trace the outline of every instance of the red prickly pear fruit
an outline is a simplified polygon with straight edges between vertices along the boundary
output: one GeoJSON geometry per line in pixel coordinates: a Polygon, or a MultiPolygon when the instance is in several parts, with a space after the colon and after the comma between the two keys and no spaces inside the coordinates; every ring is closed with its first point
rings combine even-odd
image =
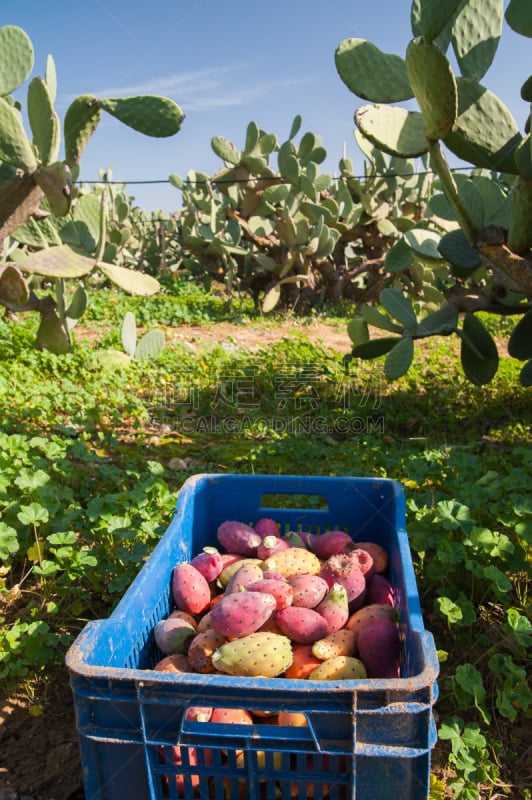
{"type": "Polygon", "coordinates": [[[291,666],[286,670],[284,674],[286,678],[297,679],[306,679],[313,669],[318,666],[321,662],[312,652],[313,644],[293,643],[292,648],[293,658],[291,666]]]}
{"type": "Polygon", "coordinates": [[[359,657],[365,667],[370,678],[400,678],[400,640],[398,630],[394,621],[385,617],[375,617],[365,622],[359,630],[357,643],[359,657]]]}
{"type": "Polygon", "coordinates": [[[154,668],[155,671],[176,673],[181,674],[194,672],[186,654],[173,654],[166,656],[157,663],[154,668]]]}
{"type": "Polygon", "coordinates": [[[212,664],[212,656],[216,649],[226,642],[226,638],[218,634],[212,629],[208,629],[197,634],[190,643],[187,655],[191,666],[193,670],[199,673],[206,674],[214,672],[214,668],[212,664]]]}
{"type": "Polygon", "coordinates": [[[265,592],[270,594],[276,599],[276,610],[292,605],[293,591],[289,583],[285,580],[274,580],[264,578],[248,586],[249,590],[255,592],[265,592]]]}
{"type": "Polygon", "coordinates": [[[388,567],[389,559],[388,551],[383,547],[373,542],[356,542],[355,547],[364,550],[369,553],[373,560],[375,573],[380,574],[384,573],[388,567]]]}
{"type": "Polygon", "coordinates": [[[235,553],[221,553],[222,563],[222,571],[236,562],[244,559],[245,557],[239,554],[235,553]]]}
{"type": "Polygon", "coordinates": [[[242,591],[222,596],[221,600],[211,609],[211,624],[216,633],[229,639],[245,637],[256,631],[269,619],[276,607],[276,599],[270,594],[248,591],[242,591]]]}
{"type": "Polygon", "coordinates": [[[290,576],[287,581],[291,586],[293,590],[293,606],[311,608],[315,608],[323,599],[327,593],[329,587],[326,581],[318,575],[302,574],[290,576]]]}
{"type": "Polygon", "coordinates": [[[258,563],[250,562],[246,562],[232,575],[225,588],[225,594],[230,594],[241,591],[247,588],[250,584],[261,580],[263,576],[263,572],[258,563]]]}
{"type": "Polygon", "coordinates": [[[174,568],[172,575],[172,593],[174,601],[178,609],[185,611],[193,615],[199,614],[209,606],[211,595],[209,584],[202,574],[194,567],[188,563],[182,563],[174,568]]]}
{"type": "Polygon", "coordinates": [[[349,617],[349,608],[347,590],[341,583],[334,583],[323,600],[318,605],[315,609],[327,622],[329,634],[339,630],[344,627],[349,617]]]}
{"type": "Polygon", "coordinates": [[[164,655],[169,655],[177,653],[186,653],[189,644],[196,634],[196,627],[187,622],[186,620],[174,617],[161,620],[154,626],[154,635],[155,643],[164,655]]]}
{"type": "Polygon", "coordinates": [[[385,617],[395,622],[397,618],[396,610],[392,606],[376,604],[365,605],[354,612],[349,618],[346,624],[346,629],[354,632],[357,638],[360,631],[367,621],[376,617],[385,617]]]}
{"type": "Polygon", "coordinates": [[[275,612],[274,616],[275,620],[285,635],[293,641],[305,644],[310,644],[325,637],[329,632],[327,622],[323,616],[313,609],[290,606],[275,612]]]}
{"type": "Polygon", "coordinates": [[[214,581],[221,572],[224,567],[224,561],[222,556],[216,548],[212,547],[205,547],[202,552],[196,555],[190,562],[205,578],[209,582],[214,581]]]}
{"type": "Polygon", "coordinates": [[[213,711],[213,707],[194,706],[190,706],[185,713],[185,719],[190,721],[201,722],[209,722],[211,718],[213,711]]]}
{"type": "Polygon", "coordinates": [[[263,579],[276,580],[278,580],[285,581],[286,579],[281,573],[271,570],[264,570],[263,573],[263,579]]]}
{"type": "Polygon", "coordinates": [[[250,526],[244,523],[236,521],[225,521],[217,528],[217,537],[219,542],[228,552],[242,555],[247,557],[255,555],[258,546],[262,541],[262,537],[250,526]]]}
{"type": "Polygon", "coordinates": [[[356,559],[351,558],[351,553],[346,554],[339,554],[332,556],[323,563],[320,572],[320,576],[324,578],[330,588],[335,583],[340,583],[346,588],[351,611],[361,606],[364,600],[366,588],[366,583],[365,578],[359,567],[358,563],[356,559]]]}
{"type": "Polygon", "coordinates": [[[299,531],[289,531],[281,537],[293,547],[312,550],[312,543],[315,537],[315,535],[309,532],[299,531]]]}
{"type": "Polygon", "coordinates": [[[369,553],[365,550],[354,547],[349,553],[350,558],[357,563],[361,571],[367,580],[375,572],[373,559],[369,553]]]}
{"type": "Polygon", "coordinates": [[[391,584],[383,575],[375,573],[366,582],[367,586],[365,600],[366,604],[376,604],[387,605],[394,607],[394,602],[393,589],[391,584]]]}
{"type": "Polygon", "coordinates": [[[262,518],[257,521],[253,527],[256,533],[258,533],[263,539],[269,535],[279,536],[279,528],[277,523],[272,519],[266,518],[262,518]]]}
{"type": "Polygon", "coordinates": [[[262,541],[260,545],[257,548],[256,554],[259,559],[265,560],[279,551],[290,548],[290,544],[276,535],[267,535],[262,541]]]}
{"type": "Polygon", "coordinates": [[[355,546],[351,537],[346,532],[339,530],[330,530],[314,537],[313,541],[310,548],[321,560],[327,560],[330,556],[348,552],[354,549],[355,546]]]}
{"type": "Polygon", "coordinates": [[[210,721],[214,723],[227,724],[253,725],[254,721],[250,712],[244,709],[230,708],[214,708],[211,715],[210,721]]]}

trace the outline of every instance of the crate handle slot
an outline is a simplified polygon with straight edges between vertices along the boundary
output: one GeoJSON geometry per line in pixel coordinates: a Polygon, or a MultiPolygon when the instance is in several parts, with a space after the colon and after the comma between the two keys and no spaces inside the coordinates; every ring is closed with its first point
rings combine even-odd
{"type": "Polygon", "coordinates": [[[271,492],[263,494],[260,501],[260,509],[283,509],[296,507],[299,510],[312,510],[329,511],[329,504],[326,497],[320,493],[302,493],[300,488],[293,491],[271,492]]]}

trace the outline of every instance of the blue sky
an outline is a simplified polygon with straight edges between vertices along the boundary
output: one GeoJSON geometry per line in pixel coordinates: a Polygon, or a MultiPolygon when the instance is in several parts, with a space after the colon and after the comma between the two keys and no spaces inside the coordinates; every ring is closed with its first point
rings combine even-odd
{"type": "MultiPolygon", "coordinates": [[[[163,94],[175,100],[187,114],[181,131],[169,140],[144,137],[105,115],[83,157],[81,178],[96,179],[100,168],[112,167],[114,180],[166,180],[173,171],[183,176],[191,169],[213,174],[222,164],[209,147],[213,135],[227,137],[239,148],[243,145],[247,124],[252,120],[285,141],[296,113],[303,117],[302,133],[308,130],[321,136],[329,155],[320,170],[334,173],[344,148],[360,171],[364,160],[353,139],[353,112],[363,102],[350,93],[337,75],[333,52],[341,41],[350,36],[366,38],[385,51],[403,55],[411,35],[409,19],[410,0],[266,0],[151,0],[142,3],[131,0],[93,0],[85,4],[69,0],[23,3],[18,0],[0,0],[0,24],[20,25],[29,35],[35,48],[34,75],[44,74],[46,55],[53,55],[58,75],[57,109],[61,118],[73,97],[89,92],[102,97],[148,93],[163,94]]],[[[522,129],[528,108],[520,98],[520,87],[532,70],[532,41],[514,34],[505,23],[501,42],[494,63],[482,81],[506,103],[522,129]]],[[[140,186],[131,184],[128,189],[142,208],[172,211],[180,206],[180,194],[169,185],[140,186]]],[[[26,87],[18,96],[25,105],[26,87]]]]}

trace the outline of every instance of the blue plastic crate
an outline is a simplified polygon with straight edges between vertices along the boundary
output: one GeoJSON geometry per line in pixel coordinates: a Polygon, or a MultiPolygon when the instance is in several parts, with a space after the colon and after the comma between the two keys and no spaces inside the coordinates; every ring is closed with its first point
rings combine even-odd
{"type": "Polygon", "coordinates": [[[86,799],[91,800],[158,800],[177,797],[222,800],[277,800],[281,799],[386,800],[395,793],[405,800],[428,798],[431,750],[436,738],[432,708],[437,696],[438,663],[432,635],[424,629],[406,529],[404,494],[399,482],[368,478],[224,475],[197,475],[186,481],[178,495],[175,514],[170,526],[111,616],[88,624],[68,652],[67,657],[76,714],[86,799]],[[152,670],[160,655],[153,641],[153,626],[173,609],[170,587],[172,568],[179,562],[188,561],[206,545],[216,545],[216,529],[229,518],[251,523],[264,516],[274,518],[284,530],[306,530],[316,533],[335,528],[347,529],[355,541],[375,541],[390,553],[389,575],[399,607],[402,654],[401,678],[330,682],[236,677],[219,674],[189,674],[182,676],[152,670]],[[254,726],[226,725],[185,721],[184,714],[190,705],[232,707],[269,712],[292,711],[305,713],[308,727],[299,728],[269,724],[267,715],[254,726]],[[181,764],[174,764],[173,748],[180,747],[181,764]]]}

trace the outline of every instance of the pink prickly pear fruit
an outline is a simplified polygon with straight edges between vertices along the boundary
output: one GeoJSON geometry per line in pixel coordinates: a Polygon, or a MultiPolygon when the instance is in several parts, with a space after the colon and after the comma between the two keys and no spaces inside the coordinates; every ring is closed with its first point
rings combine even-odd
{"type": "Polygon", "coordinates": [[[357,643],[359,657],[366,668],[369,678],[400,678],[400,640],[398,630],[394,621],[385,617],[375,617],[365,622],[359,630],[357,643]]]}
{"type": "Polygon", "coordinates": [[[339,530],[330,530],[314,537],[313,541],[310,548],[321,560],[327,560],[330,556],[348,552],[354,549],[355,546],[351,537],[346,532],[339,530]]]}
{"type": "Polygon", "coordinates": [[[288,577],[288,582],[291,586],[293,591],[293,600],[292,605],[300,607],[315,608],[323,599],[327,593],[329,587],[325,579],[318,575],[304,574],[298,574],[288,577]]]}
{"type": "Polygon", "coordinates": [[[173,654],[166,656],[157,663],[154,668],[155,671],[176,673],[181,674],[194,672],[186,654],[173,654]]]}
{"type": "Polygon", "coordinates": [[[222,556],[216,548],[212,547],[205,547],[202,552],[196,555],[190,562],[205,578],[209,582],[214,581],[222,571],[224,567],[224,561],[222,556]]]}
{"type": "Polygon", "coordinates": [[[356,548],[364,550],[372,557],[374,564],[374,572],[381,574],[385,572],[388,566],[389,560],[389,555],[387,550],[383,547],[373,542],[356,542],[356,548]]]}
{"type": "Polygon", "coordinates": [[[290,544],[277,535],[267,535],[262,541],[261,543],[257,548],[256,556],[260,559],[265,560],[279,551],[290,548],[290,544]]]}
{"type": "Polygon", "coordinates": [[[367,579],[375,573],[373,558],[366,550],[356,547],[348,553],[350,558],[357,563],[361,571],[367,579]]]}
{"type": "Polygon", "coordinates": [[[249,590],[255,592],[265,592],[270,594],[276,599],[276,610],[292,605],[293,595],[293,590],[289,583],[284,579],[278,580],[264,578],[249,585],[249,590]]]}
{"type": "Polygon", "coordinates": [[[194,706],[190,706],[185,713],[185,719],[190,721],[199,722],[209,722],[211,718],[213,711],[213,707],[194,706]]]}
{"type": "Polygon", "coordinates": [[[270,594],[248,591],[242,591],[223,596],[217,604],[211,609],[211,624],[216,633],[229,639],[244,637],[256,631],[269,619],[276,607],[276,599],[270,594]]]}
{"type": "Polygon", "coordinates": [[[197,628],[197,623],[195,617],[188,613],[182,610],[176,609],[170,613],[168,619],[173,619],[178,618],[183,620],[189,623],[192,627],[197,628]]]}
{"type": "Polygon", "coordinates": [[[277,677],[287,669],[292,662],[292,648],[290,640],[286,636],[274,633],[259,631],[227,643],[218,649],[213,656],[213,663],[216,669],[229,675],[249,677],[277,677]]]}
{"type": "Polygon", "coordinates": [[[305,549],[312,550],[312,544],[315,538],[315,535],[309,532],[303,531],[289,531],[281,537],[291,545],[289,546],[305,549]]]}
{"type": "Polygon", "coordinates": [[[346,588],[351,611],[359,607],[363,604],[366,588],[366,583],[365,578],[359,567],[357,560],[351,557],[351,553],[346,554],[339,554],[332,556],[323,563],[320,571],[320,575],[327,583],[330,588],[335,583],[341,584],[346,588]]]}
{"type": "Polygon", "coordinates": [[[358,634],[367,621],[376,617],[385,617],[395,622],[397,617],[396,609],[388,605],[372,604],[370,605],[365,605],[354,612],[349,618],[346,624],[346,629],[354,632],[358,641],[358,634]]]}
{"type": "Polygon", "coordinates": [[[257,521],[253,527],[256,533],[257,533],[264,539],[267,535],[279,536],[279,527],[277,523],[272,519],[268,518],[262,518],[257,521]]]}
{"type": "Polygon", "coordinates": [[[164,655],[169,655],[177,653],[185,653],[191,640],[196,634],[196,627],[185,620],[173,617],[160,620],[154,627],[154,636],[156,644],[164,655]]]}
{"type": "Polygon", "coordinates": [[[318,605],[315,609],[325,620],[328,626],[328,632],[329,634],[339,630],[344,627],[349,617],[349,605],[346,587],[339,583],[334,583],[323,600],[318,605]]]}
{"type": "Polygon", "coordinates": [[[199,673],[206,674],[214,672],[214,668],[212,664],[212,657],[217,648],[221,646],[225,643],[226,639],[212,629],[208,629],[199,633],[191,640],[187,654],[189,662],[193,670],[199,673]]]}
{"type": "Polygon", "coordinates": [[[228,520],[222,523],[217,530],[217,537],[219,542],[228,552],[239,554],[245,556],[255,556],[258,545],[262,542],[262,537],[250,526],[241,522],[228,520]]]}
{"type": "Polygon", "coordinates": [[[315,610],[302,607],[289,606],[276,612],[274,616],[279,627],[288,638],[295,642],[306,644],[311,644],[317,640],[325,637],[329,633],[328,624],[324,617],[315,610]]]}
{"type": "Polygon", "coordinates": [[[280,573],[272,570],[264,570],[263,573],[263,579],[274,580],[279,580],[283,581],[287,579],[280,573]]]}
{"type": "Polygon", "coordinates": [[[393,606],[395,605],[392,585],[383,575],[375,573],[366,581],[367,585],[365,600],[366,604],[377,604],[393,606]]]}
{"type": "Polygon", "coordinates": [[[225,588],[225,594],[229,594],[247,589],[250,584],[261,580],[263,576],[263,572],[258,563],[252,562],[246,562],[238,569],[237,569],[229,580],[225,588]]]}
{"type": "Polygon", "coordinates": [[[193,615],[199,614],[209,606],[211,595],[210,587],[207,581],[201,573],[189,563],[182,563],[174,568],[172,575],[172,593],[174,601],[178,609],[185,611],[193,615]]]}

